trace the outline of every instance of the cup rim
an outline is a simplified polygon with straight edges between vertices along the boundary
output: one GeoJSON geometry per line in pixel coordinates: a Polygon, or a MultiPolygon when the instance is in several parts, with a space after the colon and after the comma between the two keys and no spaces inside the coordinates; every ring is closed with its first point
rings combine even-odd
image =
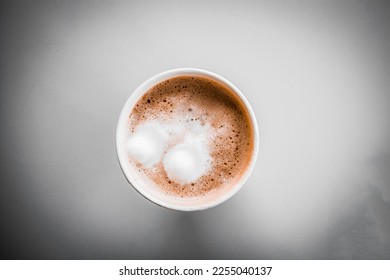
{"type": "Polygon", "coordinates": [[[122,109],[117,123],[116,138],[116,147],[117,157],[122,171],[129,184],[143,196],[152,202],[160,206],[170,209],[184,211],[192,211],[208,209],[218,205],[224,202],[235,195],[242,187],[245,184],[253,170],[257,160],[259,145],[259,131],[256,118],[253,110],[243,93],[233,84],[228,80],[217,74],[207,70],[196,68],[177,68],[162,72],[153,76],[142,83],[132,92],[126,101],[122,109]],[[123,159],[126,157],[124,149],[120,149],[120,142],[122,130],[124,123],[135,104],[144,93],[153,86],[166,79],[179,76],[192,75],[199,75],[211,78],[223,84],[231,89],[239,98],[244,105],[248,113],[252,123],[254,140],[254,147],[251,161],[244,175],[239,180],[225,195],[221,196],[216,199],[198,206],[194,206],[190,205],[186,206],[179,205],[162,200],[154,196],[141,187],[137,185],[132,175],[125,166],[128,163],[123,159]]]}

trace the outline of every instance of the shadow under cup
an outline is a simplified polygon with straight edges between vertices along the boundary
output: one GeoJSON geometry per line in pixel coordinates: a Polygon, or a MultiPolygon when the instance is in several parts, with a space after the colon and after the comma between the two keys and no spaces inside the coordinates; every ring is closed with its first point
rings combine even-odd
{"type": "Polygon", "coordinates": [[[117,153],[120,165],[125,176],[129,183],[140,193],[146,198],[155,203],[161,206],[175,210],[188,211],[201,210],[213,207],[225,201],[234,195],[245,183],[254,167],[258,152],[259,134],[256,119],[252,110],[248,102],[242,93],[231,83],[222,77],[214,73],[205,70],[189,68],[183,68],[181,69],[175,69],[161,73],[151,78],[143,83],[134,91],[125,104],[121,112],[118,123],[116,139],[117,153]],[[253,138],[253,150],[252,155],[246,169],[235,183],[228,188],[216,188],[200,196],[192,197],[182,197],[168,194],[154,182],[136,170],[130,162],[126,149],[126,142],[130,135],[129,117],[139,99],[150,89],[157,84],[167,79],[181,76],[195,76],[207,78],[223,85],[229,89],[242,104],[250,119],[253,138]]]}

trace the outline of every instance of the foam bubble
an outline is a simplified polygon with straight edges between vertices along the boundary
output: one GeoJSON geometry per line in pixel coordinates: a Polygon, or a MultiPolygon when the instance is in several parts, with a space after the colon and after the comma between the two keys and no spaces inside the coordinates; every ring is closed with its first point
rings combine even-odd
{"type": "Polygon", "coordinates": [[[166,137],[163,131],[154,126],[149,124],[140,127],[132,134],[127,142],[126,146],[129,157],[145,166],[149,168],[160,162],[161,158],[166,146],[166,137]]]}
{"type": "Polygon", "coordinates": [[[199,177],[203,175],[208,168],[210,160],[207,152],[204,151],[204,147],[198,144],[192,143],[192,145],[187,143],[182,143],[175,146],[168,151],[163,160],[163,165],[168,177],[172,180],[180,184],[187,184],[196,181],[199,177]]]}

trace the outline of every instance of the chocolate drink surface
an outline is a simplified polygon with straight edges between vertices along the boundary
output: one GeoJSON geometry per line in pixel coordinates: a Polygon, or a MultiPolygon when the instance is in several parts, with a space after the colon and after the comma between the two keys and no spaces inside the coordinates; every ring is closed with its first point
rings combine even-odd
{"type": "Polygon", "coordinates": [[[130,132],[130,141],[127,147],[129,163],[143,176],[147,177],[168,194],[181,197],[193,197],[200,196],[219,188],[224,188],[228,189],[234,186],[248,169],[253,156],[254,146],[253,124],[243,103],[232,90],[215,80],[197,75],[190,76],[180,76],[167,79],[151,87],[136,103],[128,118],[128,124],[130,132]]]}

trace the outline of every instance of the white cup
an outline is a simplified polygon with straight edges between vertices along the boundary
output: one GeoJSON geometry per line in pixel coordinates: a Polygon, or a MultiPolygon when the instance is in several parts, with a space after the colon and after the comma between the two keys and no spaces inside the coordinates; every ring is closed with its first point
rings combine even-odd
{"type": "Polygon", "coordinates": [[[161,206],[175,210],[188,211],[202,210],[213,207],[225,201],[234,195],[245,183],[254,167],[258,153],[259,135],[256,119],[252,109],[245,97],[237,87],[224,78],[214,73],[205,70],[190,68],[179,68],[160,73],[144,82],[134,91],[126,102],[122,110],[118,121],[116,138],[117,154],[121,168],[127,180],[138,192],[151,201],[161,206]],[[222,191],[214,191],[200,197],[185,198],[169,195],[163,192],[155,183],[141,175],[132,166],[129,162],[126,147],[126,141],[129,136],[129,127],[128,118],[138,100],[152,87],[160,82],[169,78],[190,75],[202,76],[216,81],[230,88],[242,102],[249,114],[253,129],[254,143],[253,155],[247,169],[240,179],[234,186],[222,191]]]}

